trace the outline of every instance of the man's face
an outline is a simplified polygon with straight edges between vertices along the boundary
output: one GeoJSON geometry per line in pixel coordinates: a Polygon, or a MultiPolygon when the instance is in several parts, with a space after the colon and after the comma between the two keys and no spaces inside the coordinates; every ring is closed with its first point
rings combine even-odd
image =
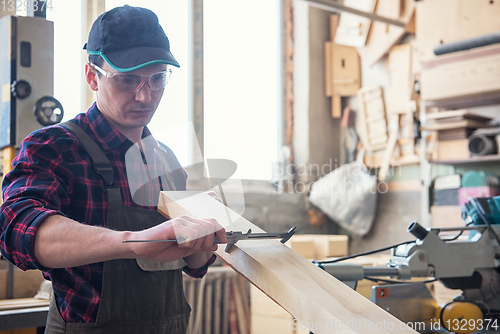
{"type": "MultiPolygon", "coordinates": [[[[97,79],[97,88],[96,92],[98,108],[106,117],[109,122],[118,130],[124,133],[136,128],[141,128],[147,125],[150,121],[163,95],[164,88],[154,92],[146,81],[140,89],[132,92],[122,91],[113,83],[114,78],[108,78],[103,75],[99,75],[97,79]]],[[[149,75],[166,70],[166,64],[156,64],[126,73],[132,74],[149,75]]],[[[100,68],[107,72],[116,72],[105,61],[100,68]]]]}

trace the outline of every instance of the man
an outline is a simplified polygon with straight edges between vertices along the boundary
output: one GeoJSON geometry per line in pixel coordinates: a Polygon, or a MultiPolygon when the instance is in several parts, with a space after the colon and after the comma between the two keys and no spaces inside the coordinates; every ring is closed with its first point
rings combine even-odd
{"type": "Polygon", "coordinates": [[[190,311],[183,294],[181,270],[195,277],[202,277],[215,258],[214,235],[226,242],[225,230],[213,219],[197,219],[182,217],[166,221],[156,210],[155,199],[161,190],[185,190],[186,175],[171,150],[155,141],[151,144],[150,132],[146,127],[158,106],[170,73],[169,66],[180,66],[170,52],[169,42],[154,13],[146,9],[124,6],[103,14],[94,22],[86,46],[90,61],[85,67],[85,75],[90,88],[96,92],[96,103],[85,113],[68,122],[35,131],[23,141],[19,154],[13,162],[13,171],[5,176],[3,187],[4,202],[0,211],[0,249],[7,259],[23,270],[39,269],[52,281],[55,296],[51,303],[46,329],[46,333],[185,333],[190,311]],[[125,240],[158,239],[177,239],[186,242],[121,243],[125,240]],[[150,175],[146,187],[127,175],[150,175]],[[167,175],[158,179],[154,175],[167,175]]]}

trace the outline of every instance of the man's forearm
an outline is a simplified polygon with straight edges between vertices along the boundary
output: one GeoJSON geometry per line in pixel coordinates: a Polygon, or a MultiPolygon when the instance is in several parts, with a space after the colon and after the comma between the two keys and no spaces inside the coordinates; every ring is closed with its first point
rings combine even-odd
{"type": "Polygon", "coordinates": [[[152,259],[164,262],[168,262],[184,258],[191,269],[199,268],[206,264],[217,247],[214,243],[215,233],[222,242],[226,242],[226,233],[214,219],[210,218],[205,220],[181,216],[145,230],[132,232],[128,231],[115,231],[105,228],[82,224],[62,216],[54,215],[44,220],[38,228],[35,238],[34,256],[40,265],[50,268],[62,268],[73,267],[122,258],[152,259]],[[123,243],[124,240],[169,240],[177,238],[189,240],[180,244],[175,242],[133,243],[123,243]]]}
{"type": "Polygon", "coordinates": [[[109,229],[83,224],[62,216],[54,215],[47,218],[40,226],[36,234],[35,241],[35,257],[40,264],[49,268],[59,268],[72,267],[121,258],[133,257],[133,252],[132,254],[126,245],[120,241],[127,239],[127,232],[114,231],[109,229]]]}

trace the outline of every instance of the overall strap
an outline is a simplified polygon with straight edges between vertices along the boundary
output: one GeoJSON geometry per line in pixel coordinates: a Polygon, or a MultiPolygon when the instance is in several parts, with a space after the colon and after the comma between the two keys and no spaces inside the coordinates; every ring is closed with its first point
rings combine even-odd
{"type": "Polygon", "coordinates": [[[95,171],[105,181],[105,185],[102,189],[108,193],[108,204],[123,205],[123,204],[119,187],[115,186],[114,177],[114,172],[110,162],[102,150],[88,134],[76,124],[70,121],[66,121],[66,122],[59,124],[71,131],[75,135],[91,157],[95,171]]]}

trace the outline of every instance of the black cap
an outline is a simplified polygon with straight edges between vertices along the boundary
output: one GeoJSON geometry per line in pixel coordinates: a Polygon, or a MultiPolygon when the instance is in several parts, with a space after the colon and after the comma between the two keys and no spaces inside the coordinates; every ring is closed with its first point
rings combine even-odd
{"type": "Polygon", "coordinates": [[[99,55],[114,69],[120,72],[126,72],[131,71],[154,64],[162,63],[180,67],[178,63],[170,52],[170,46],[168,38],[159,23],[158,18],[151,10],[143,8],[126,6],[115,8],[100,15],[93,24],[89,34],[88,42],[84,47],[89,55],[99,55]]]}

